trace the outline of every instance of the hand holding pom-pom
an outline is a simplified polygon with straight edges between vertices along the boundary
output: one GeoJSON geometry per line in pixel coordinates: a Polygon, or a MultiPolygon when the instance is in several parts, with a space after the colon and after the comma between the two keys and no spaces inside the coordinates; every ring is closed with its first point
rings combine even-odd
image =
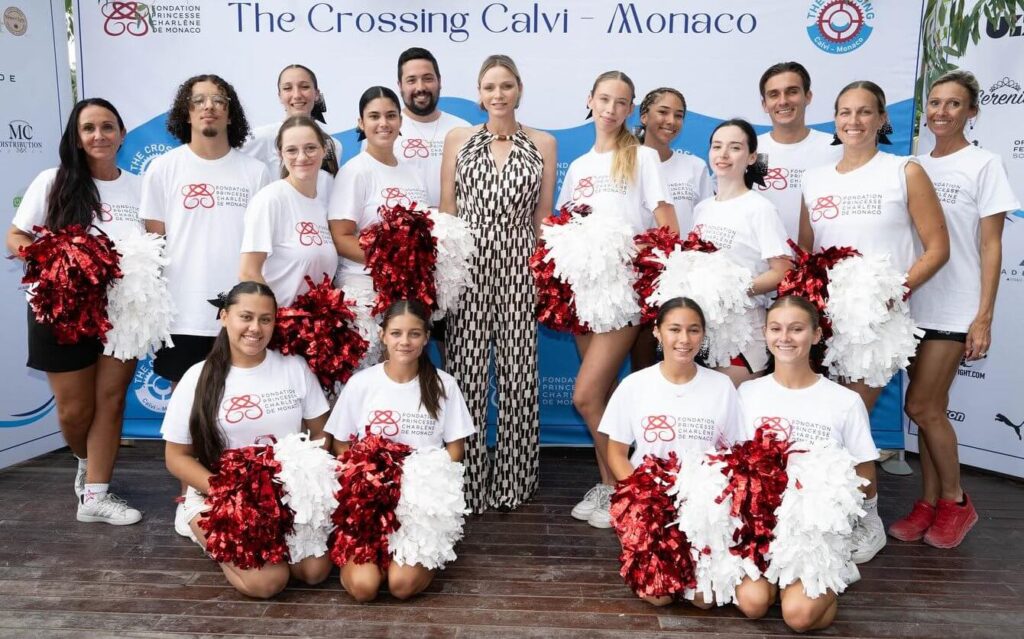
{"type": "Polygon", "coordinates": [[[363,229],[359,237],[359,243],[365,254],[366,268],[370,273],[377,296],[372,313],[377,315],[385,311],[393,302],[404,299],[416,299],[432,310],[438,309],[435,277],[436,253],[436,241],[432,234],[434,220],[425,211],[415,210],[415,203],[409,208],[399,205],[392,207],[382,206],[379,211],[380,221],[363,229]]]}

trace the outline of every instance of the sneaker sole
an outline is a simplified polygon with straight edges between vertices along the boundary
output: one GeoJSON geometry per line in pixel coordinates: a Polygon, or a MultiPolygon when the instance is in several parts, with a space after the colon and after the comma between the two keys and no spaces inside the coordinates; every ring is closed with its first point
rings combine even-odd
{"type": "Polygon", "coordinates": [[[889,536],[900,541],[907,542],[911,542],[920,541],[925,536],[925,531],[921,531],[917,536],[902,536],[895,533],[891,528],[886,532],[889,536]]]}
{"type": "Polygon", "coordinates": [[[77,514],[76,517],[79,522],[88,523],[105,523],[116,526],[131,525],[137,523],[142,519],[141,514],[138,519],[132,520],[116,521],[103,517],[77,514]]]}
{"type": "Polygon", "coordinates": [[[967,525],[963,528],[961,533],[952,543],[948,544],[937,543],[928,539],[927,535],[922,536],[924,543],[933,547],[943,549],[951,549],[960,545],[968,533],[977,522],[979,518],[976,511],[967,525]]]}
{"type": "Polygon", "coordinates": [[[606,523],[602,522],[595,522],[588,520],[587,523],[592,527],[599,529],[609,529],[613,527],[611,522],[606,523]]]}
{"type": "Polygon", "coordinates": [[[591,510],[586,512],[580,511],[573,509],[570,514],[572,518],[581,521],[588,521],[590,517],[594,510],[591,510]]]}
{"type": "Polygon", "coordinates": [[[874,559],[877,555],[886,545],[884,536],[882,538],[883,542],[878,547],[871,550],[870,554],[859,557],[855,555],[851,556],[851,560],[856,564],[860,565],[869,562],[874,559]]]}

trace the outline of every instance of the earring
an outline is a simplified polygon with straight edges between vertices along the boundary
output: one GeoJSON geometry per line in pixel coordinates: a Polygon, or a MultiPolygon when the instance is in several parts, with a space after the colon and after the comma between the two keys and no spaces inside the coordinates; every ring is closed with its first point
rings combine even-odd
{"type": "Polygon", "coordinates": [[[976,118],[970,118],[968,122],[969,122],[969,129],[972,130],[974,129],[975,121],[976,118]]]}

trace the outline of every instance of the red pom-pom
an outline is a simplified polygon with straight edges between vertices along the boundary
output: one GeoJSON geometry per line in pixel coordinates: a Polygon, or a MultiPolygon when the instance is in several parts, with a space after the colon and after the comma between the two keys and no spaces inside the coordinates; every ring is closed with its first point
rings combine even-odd
{"type": "Polygon", "coordinates": [[[634,238],[635,243],[641,247],[633,261],[634,268],[637,274],[637,278],[633,286],[638,295],[639,302],[641,309],[641,321],[645,324],[652,322],[657,316],[658,308],[647,303],[649,296],[654,292],[656,279],[664,269],[664,264],[654,259],[656,249],[661,257],[669,256],[677,247],[682,247],[683,243],[678,234],[665,227],[657,227],[648,230],[634,238]]]}
{"type": "MultiPolygon", "coordinates": [[[[534,277],[537,293],[537,318],[540,323],[555,331],[577,335],[590,333],[589,327],[579,321],[577,314],[573,293],[570,285],[554,275],[555,263],[547,258],[549,250],[540,238],[536,250],[529,260],[529,265],[534,277]]],[[[584,204],[572,206],[565,204],[559,214],[550,216],[543,220],[542,225],[555,226],[567,224],[575,217],[582,217],[591,214],[591,208],[584,204]]]]}
{"type": "Polygon", "coordinates": [[[851,247],[832,247],[824,248],[812,253],[806,252],[790,239],[788,243],[796,256],[794,268],[787,272],[777,289],[778,296],[797,295],[806,298],[818,308],[823,336],[823,341],[832,336],[831,323],[825,313],[828,300],[828,270],[841,260],[861,254],[851,247]]]}
{"type": "Polygon", "coordinates": [[[275,349],[286,355],[295,354],[302,356],[325,389],[333,389],[335,382],[346,383],[359,364],[369,345],[360,335],[355,325],[354,301],[345,299],[343,291],[332,286],[330,276],[325,276],[323,282],[318,285],[307,275],[305,279],[310,291],[296,297],[291,307],[278,308],[274,333],[268,348],[275,349]]]}
{"type": "Polygon", "coordinates": [[[436,263],[436,241],[432,235],[433,221],[426,212],[416,210],[414,202],[409,208],[399,205],[392,207],[383,206],[379,209],[380,221],[367,227],[359,234],[359,245],[365,251],[366,267],[370,274],[377,295],[372,314],[381,314],[394,302],[400,300],[418,300],[431,310],[437,310],[437,298],[434,274],[436,263]]]}
{"type": "Polygon", "coordinates": [[[233,564],[242,569],[260,568],[267,563],[287,562],[289,557],[285,536],[292,531],[294,515],[282,502],[283,486],[273,479],[280,470],[280,464],[275,460],[272,447],[266,445],[224,450],[219,463],[217,473],[209,479],[210,489],[205,501],[211,508],[200,517],[198,524],[205,533],[207,553],[217,562],[233,564]]]}
{"type": "Polygon", "coordinates": [[[629,587],[639,596],[654,597],[682,594],[686,589],[695,587],[696,581],[689,543],[682,531],[676,525],[668,525],[676,519],[676,509],[674,499],[666,493],[674,483],[680,464],[674,452],[670,452],[668,461],[647,455],[631,476],[618,483],[611,501],[611,513],[622,548],[620,555],[621,573],[629,587]]]}
{"type": "Polygon", "coordinates": [[[121,277],[118,261],[119,257],[110,238],[105,235],[91,235],[80,225],[70,225],[55,232],[43,227],[32,227],[37,238],[29,245],[18,249],[25,262],[25,273],[21,283],[34,286],[29,302],[38,323],[50,326],[59,344],[73,344],[84,338],[97,338],[105,342],[105,335],[112,327],[107,315],[107,288],[112,281],[121,277]]]}
{"type": "Polygon", "coordinates": [[[731,515],[740,517],[742,524],[734,534],[735,543],[730,550],[735,554],[751,560],[762,573],[767,569],[768,562],[764,555],[768,550],[777,520],[775,512],[782,502],[782,496],[789,478],[786,471],[790,444],[785,434],[780,434],[770,423],[760,426],[751,440],[734,445],[728,453],[712,458],[726,462],[721,471],[729,477],[729,486],[718,499],[718,504],[731,493],[732,497],[731,515]]]}
{"type": "Polygon", "coordinates": [[[691,231],[682,243],[683,250],[690,251],[696,251],[710,253],[717,251],[718,249],[712,241],[703,240],[697,232],[691,231]]]}
{"type": "Polygon", "coordinates": [[[401,527],[395,512],[401,493],[402,465],[406,456],[411,453],[411,447],[377,435],[369,435],[354,444],[340,457],[341,465],[339,477],[341,488],[337,495],[339,504],[332,518],[337,530],[330,556],[333,562],[341,567],[350,561],[358,564],[374,563],[382,570],[388,569],[391,559],[387,537],[401,527]]]}

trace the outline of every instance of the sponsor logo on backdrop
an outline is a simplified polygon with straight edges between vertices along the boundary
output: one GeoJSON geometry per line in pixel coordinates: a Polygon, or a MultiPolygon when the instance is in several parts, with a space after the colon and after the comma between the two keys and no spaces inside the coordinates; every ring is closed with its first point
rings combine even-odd
{"type": "Polygon", "coordinates": [[[1015,265],[1005,266],[1002,270],[1002,274],[1005,282],[1019,284],[1024,282],[1024,259],[1015,265]]]}
{"type": "Polygon", "coordinates": [[[0,83],[16,83],[16,78],[15,74],[6,72],[0,72],[0,83]]]}
{"type": "Polygon", "coordinates": [[[1008,17],[999,17],[998,19],[986,21],[986,27],[985,31],[988,36],[995,39],[1006,37],[1021,37],[1024,33],[1024,14],[1014,14],[1008,17]]]}
{"type": "Polygon", "coordinates": [[[998,412],[995,416],[995,421],[1000,423],[1011,429],[1019,440],[1024,441],[1021,430],[1024,425],[1024,419],[1015,422],[1006,416],[998,412]]]}
{"type": "Polygon", "coordinates": [[[27,32],[28,26],[27,18],[24,12],[17,6],[12,6],[5,9],[3,15],[3,23],[6,30],[14,36],[22,36],[27,32]]]}
{"type": "Polygon", "coordinates": [[[33,125],[29,121],[21,119],[8,121],[6,129],[6,140],[0,140],[0,149],[9,150],[19,153],[25,153],[32,152],[36,153],[41,152],[44,144],[34,141],[34,132],[33,125]]]}
{"type": "Polygon", "coordinates": [[[947,409],[947,418],[952,422],[956,422],[960,423],[964,422],[966,418],[966,414],[961,411],[947,409]]]}
{"type": "Polygon", "coordinates": [[[144,173],[153,159],[169,151],[176,147],[166,144],[157,143],[146,145],[143,149],[135,152],[130,161],[130,170],[138,175],[140,175],[144,173]]]}
{"type": "Polygon", "coordinates": [[[171,382],[161,377],[153,371],[151,359],[147,357],[139,362],[132,383],[132,388],[139,403],[144,407],[152,412],[165,413],[171,394],[171,382]]]}
{"type": "Polygon", "coordinates": [[[109,36],[116,37],[140,37],[155,34],[201,34],[201,12],[199,4],[151,3],[117,0],[98,0],[99,8],[103,21],[103,32],[109,36]]]}
{"type": "Polygon", "coordinates": [[[540,381],[540,401],[544,404],[556,406],[572,406],[572,399],[574,390],[575,378],[571,376],[541,376],[540,381]]]}
{"type": "Polygon", "coordinates": [[[972,361],[962,360],[957,373],[958,377],[964,377],[970,379],[984,380],[986,376],[985,372],[974,367],[981,365],[982,361],[972,361]]]}
{"type": "Polygon", "coordinates": [[[39,421],[53,410],[55,406],[54,397],[50,396],[44,403],[28,411],[10,414],[8,419],[0,420],[0,428],[16,428],[30,425],[39,421]]]}
{"type": "Polygon", "coordinates": [[[816,0],[809,5],[805,18],[810,22],[806,29],[811,41],[821,50],[831,54],[844,54],[856,50],[867,41],[873,30],[871,24],[875,17],[873,6],[871,0],[816,0]]]}
{"type": "Polygon", "coordinates": [[[988,106],[1019,105],[1024,104],[1024,91],[1019,83],[1015,79],[1005,76],[993,84],[988,90],[982,89],[979,95],[979,104],[983,106],[988,106]]]}

